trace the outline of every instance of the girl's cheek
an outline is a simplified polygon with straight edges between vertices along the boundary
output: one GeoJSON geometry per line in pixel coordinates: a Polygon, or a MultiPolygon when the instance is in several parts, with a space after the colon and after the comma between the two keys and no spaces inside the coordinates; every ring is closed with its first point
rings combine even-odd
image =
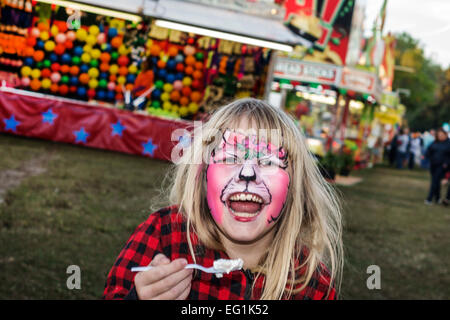
{"type": "Polygon", "coordinates": [[[207,201],[212,215],[215,220],[219,225],[222,223],[223,211],[223,204],[220,198],[223,190],[230,179],[233,171],[227,165],[219,164],[210,164],[207,171],[207,201]]]}
{"type": "Polygon", "coordinates": [[[270,177],[266,176],[264,180],[270,192],[272,197],[272,201],[268,208],[267,213],[267,220],[270,225],[270,221],[276,220],[280,214],[286,199],[290,181],[288,173],[284,169],[280,169],[277,173],[270,175],[270,177]]]}

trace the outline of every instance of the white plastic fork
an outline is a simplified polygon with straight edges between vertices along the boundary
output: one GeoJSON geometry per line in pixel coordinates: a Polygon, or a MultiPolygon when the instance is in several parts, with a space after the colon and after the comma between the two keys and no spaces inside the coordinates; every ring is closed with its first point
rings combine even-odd
{"type": "MultiPolygon", "coordinates": [[[[223,270],[218,270],[213,267],[211,267],[207,268],[197,264],[187,264],[185,267],[185,269],[198,269],[205,272],[209,273],[213,273],[217,274],[219,273],[223,273],[223,270]]],[[[146,266],[144,267],[132,267],[131,270],[133,272],[137,272],[146,271],[151,269],[155,267],[151,266],[146,266]]]]}

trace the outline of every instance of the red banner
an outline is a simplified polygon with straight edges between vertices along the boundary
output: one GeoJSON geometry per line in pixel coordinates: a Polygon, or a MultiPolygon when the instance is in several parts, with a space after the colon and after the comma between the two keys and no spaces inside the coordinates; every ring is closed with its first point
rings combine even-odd
{"type": "Polygon", "coordinates": [[[0,93],[0,131],[30,137],[40,138],[55,141],[76,144],[96,148],[117,151],[132,154],[141,155],[163,160],[170,160],[172,149],[179,141],[172,141],[172,132],[177,129],[188,129],[193,127],[192,123],[187,121],[170,120],[161,118],[138,114],[123,110],[99,106],[91,106],[86,103],[45,96],[41,97],[27,94],[19,94],[13,89],[2,89],[0,93]]]}

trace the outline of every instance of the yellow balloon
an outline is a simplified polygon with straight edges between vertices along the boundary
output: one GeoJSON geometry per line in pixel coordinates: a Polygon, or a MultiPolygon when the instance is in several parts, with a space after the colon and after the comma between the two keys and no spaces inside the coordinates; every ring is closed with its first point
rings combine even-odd
{"type": "Polygon", "coordinates": [[[97,68],[90,68],[88,71],[88,75],[92,78],[97,78],[99,76],[99,72],[97,68]]]}
{"type": "Polygon", "coordinates": [[[81,41],[85,41],[87,36],[87,31],[85,29],[81,28],[76,31],[76,36],[77,40],[81,41]]]}
{"type": "Polygon", "coordinates": [[[41,71],[38,69],[33,69],[31,73],[31,77],[35,79],[39,78],[41,74],[41,71]]]}
{"type": "Polygon", "coordinates": [[[50,87],[52,83],[50,79],[46,78],[42,80],[41,85],[42,88],[46,89],[50,88],[50,87]]]}
{"type": "Polygon", "coordinates": [[[53,25],[50,30],[51,35],[54,37],[59,33],[59,30],[57,26],[55,25],[53,25]]]}
{"type": "Polygon", "coordinates": [[[87,63],[89,63],[91,61],[91,57],[89,53],[86,52],[82,54],[81,57],[82,62],[87,63]]]}
{"type": "Polygon", "coordinates": [[[23,77],[25,77],[29,76],[31,74],[32,70],[29,66],[24,66],[23,68],[22,66],[21,73],[23,77]]]}
{"type": "Polygon", "coordinates": [[[100,32],[100,31],[99,27],[95,25],[91,25],[89,28],[89,33],[95,36],[97,36],[100,32]]]}
{"type": "Polygon", "coordinates": [[[169,83],[165,83],[167,84],[164,84],[163,89],[165,92],[171,92],[173,90],[173,86],[169,83]]]}
{"type": "Polygon", "coordinates": [[[172,106],[172,110],[173,112],[178,113],[179,111],[179,106],[175,104],[173,105],[172,106]]]}
{"type": "Polygon", "coordinates": [[[162,101],[169,101],[170,99],[170,94],[167,92],[163,92],[165,93],[162,93],[160,97],[162,101]]]}
{"type": "Polygon", "coordinates": [[[98,59],[100,57],[101,53],[102,52],[98,49],[93,49],[90,53],[91,57],[94,59],[98,59]]]}
{"type": "Polygon", "coordinates": [[[50,52],[54,50],[55,46],[55,42],[51,40],[49,40],[45,42],[44,47],[46,51],[50,52]]]}
{"type": "Polygon", "coordinates": [[[128,48],[123,44],[122,44],[117,51],[118,51],[121,56],[126,56],[128,53],[128,48]]]}
{"type": "Polygon", "coordinates": [[[126,82],[126,77],[122,76],[120,76],[117,78],[117,82],[120,84],[125,84],[126,82]]]}
{"type": "Polygon", "coordinates": [[[97,42],[97,37],[91,34],[86,37],[86,43],[89,45],[94,46],[97,42]]]}
{"type": "Polygon", "coordinates": [[[171,110],[171,103],[167,101],[163,103],[163,109],[168,111],[171,110]]]}
{"type": "Polygon", "coordinates": [[[83,51],[87,53],[90,53],[92,50],[92,46],[90,44],[86,44],[83,48],[83,51]]]}
{"type": "Polygon", "coordinates": [[[134,74],[137,73],[138,69],[136,65],[133,64],[129,66],[128,71],[130,74],[134,74]]]}
{"type": "Polygon", "coordinates": [[[181,107],[180,106],[179,111],[180,116],[184,116],[188,115],[189,111],[187,107],[181,107]]]}
{"type": "Polygon", "coordinates": [[[47,31],[43,31],[39,34],[41,35],[39,36],[42,41],[47,41],[49,38],[50,37],[48,32],[47,31]]]}
{"type": "Polygon", "coordinates": [[[111,65],[109,70],[110,74],[118,74],[116,73],[120,70],[119,69],[118,65],[114,64],[112,65],[111,65]]]}
{"type": "Polygon", "coordinates": [[[198,113],[197,112],[199,108],[198,104],[194,102],[191,102],[188,106],[188,111],[192,114],[198,113]]]}
{"type": "Polygon", "coordinates": [[[88,86],[92,89],[93,89],[97,88],[98,84],[98,81],[95,79],[91,79],[90,81],[89,79],[88,86]]]}

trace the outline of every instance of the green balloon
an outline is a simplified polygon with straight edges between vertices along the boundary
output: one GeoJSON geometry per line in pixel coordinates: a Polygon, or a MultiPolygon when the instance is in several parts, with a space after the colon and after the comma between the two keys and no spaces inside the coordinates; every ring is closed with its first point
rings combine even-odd
{"type": "Polygon", "coordinates": [[[61,83],[66,84],[69,82],[69,77],[67,75],[63,75],[61,78],[61,83]]]}
{"type": "Polygon", "coordinates": [[[50,60],[44,60],[43,64],[44,66],[44,67],[48,68],[52,65],[51,64],[50,60]]]}
{"type": "Polygon", "coordinates": [[[199,60],[203,60],[204,58],[204,54],[201,52],[197,52],[195,55],[196,59],[199,60]]]}
{"type": "Polygon", "coordinates": [[[91,67],[95,67],[94,68],[98,67],[99,63],[98,60],[94,59],[90,61],[90,62],[91,67]]]}
{"type": "Polygon", "coordinates": [[[73,58],[72,56],[72,62],[75,66],[76,65],[80,64],[80,58],[78,56],[74,56],[73,58]]]}
{"type": "Polygon", "coordinates": [[[110,54],[112,55],[110,55],[112,60],[117,60],[117,59],[119,56],[118,52],[115,52],[115,51],[110,54]]]}
{"type": "Polygon", "coordinates": [[[162,89],[164,85],[164,82],[161,80],[157,80],[155,83],[155,87],[159,89],[162,89]]]}
{"type": "Polygon", "coordinates": [[[106,79],[102,79],[98,82],[98,86],[102,88],[105,88],[107,85],[107,81],[106,79]]]}
{"type": "Polygon", "coordinates": [[[151,104],[153,108],[160,108],[161,106],[160,101],[156,100],[152,101],[152,104],[151,104]]]}
{"type": "Polygon", "coordinates": [[[41,69],[42,69],[43,65],[43,61],[40,61],[36,63],[36,68],[41,69]]]}

